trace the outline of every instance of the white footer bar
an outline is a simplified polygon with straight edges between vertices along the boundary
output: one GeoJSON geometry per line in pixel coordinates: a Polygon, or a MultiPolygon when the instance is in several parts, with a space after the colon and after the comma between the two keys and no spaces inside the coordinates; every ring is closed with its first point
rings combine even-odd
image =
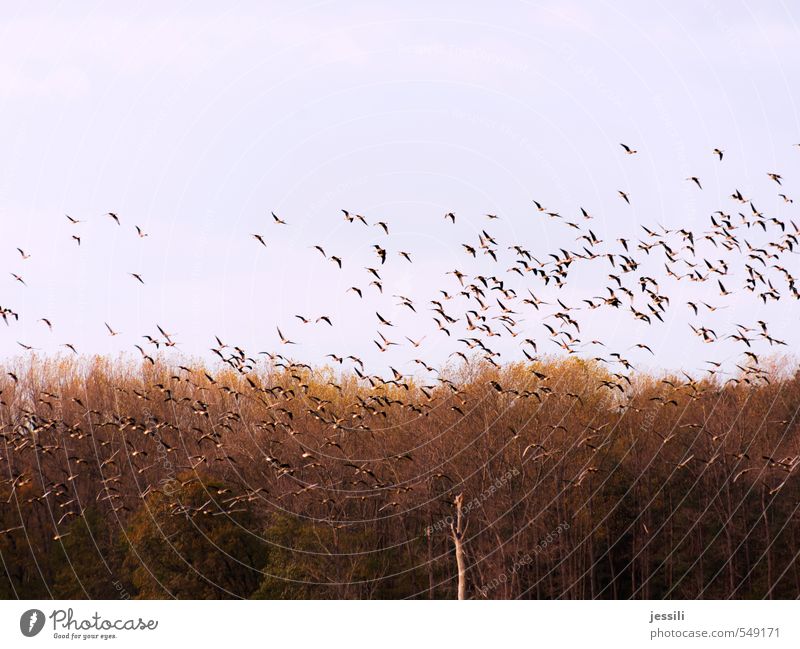
{"type": "Polygon", "coordinates": [[[472,647],[576,647],[581,646],[621,648],[650,646],[723,647],[800,647],[800,604],[796,601],[687,601],[656,602],[570,601],[461,602],[221,601],[0,601],[0,635],[3,647],[89,646],[138,647],[179,647],[229,649],[236,647],[327,648],[365,646],[378,649],[433,647],[468,649],[472,647]]]}

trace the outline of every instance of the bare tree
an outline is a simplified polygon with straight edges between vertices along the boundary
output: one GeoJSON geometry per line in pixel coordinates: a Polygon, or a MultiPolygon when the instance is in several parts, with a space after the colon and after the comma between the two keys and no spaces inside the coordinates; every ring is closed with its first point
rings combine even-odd
{"type": "Polygon", "coordinates": [[[455,549],[458,574],[458,599],[462,600],[466,599],[466,565],[463,544],[463,537],[465,530],[463,523],[463,513],[462,509],[463,503],[463,493],[460,493],[455,497],[454,502],[456,509],[456,519],[455,524],[451,523],[451,531],[455,549]]]}

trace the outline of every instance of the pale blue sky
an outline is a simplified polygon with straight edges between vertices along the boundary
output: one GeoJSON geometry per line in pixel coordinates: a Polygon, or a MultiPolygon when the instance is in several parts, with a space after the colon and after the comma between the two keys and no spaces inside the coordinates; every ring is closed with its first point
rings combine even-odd
{"type": "MultiPolygon", "coordinates": [[[[17,340],[49,352],[70,341],[82,352],[115,353],[130,347],[161,323],[190,355],[204,352],[216,334],[253,352],[278,350],[275,324],[300,345],[291,352],[310,362],[329,352],[362,354],[376,362],[402,364],[415,355],[406,347],[380,356],[373,345],[376,309],[396,320],[395,338],[428,336],[418,355],[437,361],[458,348],[435,333],[426,314],[414,320],[391,296],[398,293],[415,298],[422,313],[449,269],[493,272],[484,260],[471,266],[460,247],[485,227],[504,244],[517,243],[542,252],[572,244],[575,235],[540,217],[531,207],[531,198],[573,218],[581,205],[596,216],[591,228],[603,239],[637,235],[637,224],[705,228],[714,209],[737,209],[726,197],[738,187],[766,212],[797,220],[797,206],[783,203],[766,171],[784,173],[786,194],[798,186],[800,118],[796,101],[800,62],[799,6],[781,2],[706,2],[309,3],[158,3],[25,3],[0,7],[0,264],[0,303],[21,313],[21,323],[0,327],[0,354],[18,354],[17,340]],[[354,284],[366,289],[363,267],[375,265],[374,242],[389,248],[384,295],[360,302],[344,290],[354,284]],[[341,207],[391,224],[392,236],[343,222],[341,207]],[[335,328],[300,326],[293,314],[332,316],[335,328]],[[315,243],[346,260],[341,272],[309,247],[315,243]],[[619,141],[639,149],[637,157],[621,154],[619,141]],[[683,179],[692,174],[703,180],[703,193],[683,179]],[[629,191],[633,207],[621,204],[616,189],[629,191]],[[272,209],[290,223],[285,227],[271,224],[272,209]],[[400,249],[412,251],[413,266],[395,256],[400,249]],[[455,228],[441,219],[450,210],[459,216],[455,228]],[[103,215],[110,210],[121,216],[120,229],[103,215]],[[722,164],[710,152],[715,146],[726,150],[722,164]],[[124,335],[107,337],[104,320],[124,335]],[[248,235],[264,233],[266,251],[248,235]],[[137,285],[128,272],[141,273],[147,285],[137,285]],[[24,277],[27,288],[10,278],[10,271],[24,277]],[[87,222],[69,226],[64,213],[87,222]],[[485,212],[500,214],[500,221],[486,222],[485,212]],[[53,333],[36,320],[51,318],[53,333]],[[138,239],[134,223],[150,236],[138,239]],[[22,261],[17,245],[32,256],[22,261]],[[80,231],[80,249],[70,237],[80,231]]],[[[622,351],[634,340],[649,342],[657,356],[632,354],[643,364],[692,367],[702,357],[724,357],[732,348],[721,345],[712,353],[691,335],[677,286],[672,321],[653,329],[634,324],[627,313],[596,312],[585,338],[600,338],[622,351]]],[[[750,295],[732,299],[708,321],[724,331],[726,322],[769,318],[773,335],[798,344],[796,301],[760,311],[750,295]]],[[[561,299],[579,302],[579,292],[597,278],[578,275],[561,299]]],[[[514,341],[496,343],[514,358],[514,341]]]]}

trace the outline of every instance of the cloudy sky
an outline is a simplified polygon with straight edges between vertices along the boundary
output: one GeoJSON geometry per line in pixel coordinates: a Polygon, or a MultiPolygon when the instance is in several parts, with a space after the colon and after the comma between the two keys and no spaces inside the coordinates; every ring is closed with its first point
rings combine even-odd
{"type": "MultiPolygon", "coordinates": [[[[376,360],[374,310],[397,319],[401,336],[425,337],[428,357],[447,356],[427,316],[412,319],[391,295],[430,299],[451,269],[471,270],[460,246],[488,226],[498,240],[546,251],[575,239],[536,214],[531,199],[572,217],[583,205],[596,217],[592,228],[604,240],[637,233],[638,224],[705,228],[712,210],[732,207],[726,198],[734,188],[758,198],[761,211],[795,219],[765,172],[783,172],[787,194],[800,184],[800,117],[796,100],[800,9],[789,2],[462,2],[190,3],[25,2],[0,8],[0,264],[0,305],[21,313],[21,323],[0,328],[0,354],[17,355],[20,341],[49,353],[68,341],[82,352],[117,353],[162,325],[188,354],[202,354],[217,335],[252,352],[277,349],[276,324],[300,344],[292,351],[305,360],[319,360],[327,353],[357,352],[376,360]],[[363,267],[377,264],[371,246],[383,240],[391,252],[410,250],[414,264],[395,256],[386,265],[384,293],[359,302],[348,286],[367,286],[363,267]],[[382,239],[376,228],[355,228],[342,220],[341,208],[390,223],[391,237],[382,239]],[[335,328],[303,329],[295,314],[331,316],[335,328]],[[316,243],[345,261],[341,272],[310,247],[316,243]],[[622,155],[618,142],[630,143],[639,155],[622,155]],[[631,194],[631,208],[620,202],[618,188],[631,194]],[[457,226],[445,224],[442,214],[456,212],[457,226]],[[273,225],[270,211],[287,220],[288,226],[273,225]],[[710,153],[715,146],[725,150],[723,164],[710,153]],[[702,193],[684,178],[701,177],[702,193]],[[103,321],[123,333],[110,338],[103,321]],[[103,215],[118,213],[122,227],[103,215]],[[250,234],[264,234],[266,249],[250,234]],[[37,318],[52,320],[52,334],[37,318]],[[71,226],[64,214],[86,222],[71,226]],[[486,212],[501,216],[487,225],[486,212]],[[138,238],[134,224],[150,236],[138,238]],[[129,276],[142,274],[144,287],[129,276]]],[[[644,330],[622,314],[608,313],[586,337],[601,337],[620,348],[644,335],[657,354],[641,362],[672,367],[691,365],[705,350],[687,327],[685,309],[659,327],[644,330]]],[[[796,303],[759,311],[751,296],[731,297],[729,307],[712,315],[719,327],[741,318],[768,317],[773,335],[798,344],[796,303]]],[[[578,300],[569,287],[561,298],[578,300]]]]}

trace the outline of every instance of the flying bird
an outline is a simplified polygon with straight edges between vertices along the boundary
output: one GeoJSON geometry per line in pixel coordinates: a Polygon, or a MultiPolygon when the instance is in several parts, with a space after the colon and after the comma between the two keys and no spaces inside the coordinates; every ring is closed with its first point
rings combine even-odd
{"type": "Polygon", "coordinates": [[[686,178],[687,181],[691,181],[694,182],[702,191],[702,186],[699,179],[694,176],[693,176],[686,178]]]}
{"type": "Polygon", "coordinates": [[[782,177],[780,174],[774,173],[767,173],[768,177],[774,181],[779,185],[782,185],[781,180],[782,182],[782,177]]]}

